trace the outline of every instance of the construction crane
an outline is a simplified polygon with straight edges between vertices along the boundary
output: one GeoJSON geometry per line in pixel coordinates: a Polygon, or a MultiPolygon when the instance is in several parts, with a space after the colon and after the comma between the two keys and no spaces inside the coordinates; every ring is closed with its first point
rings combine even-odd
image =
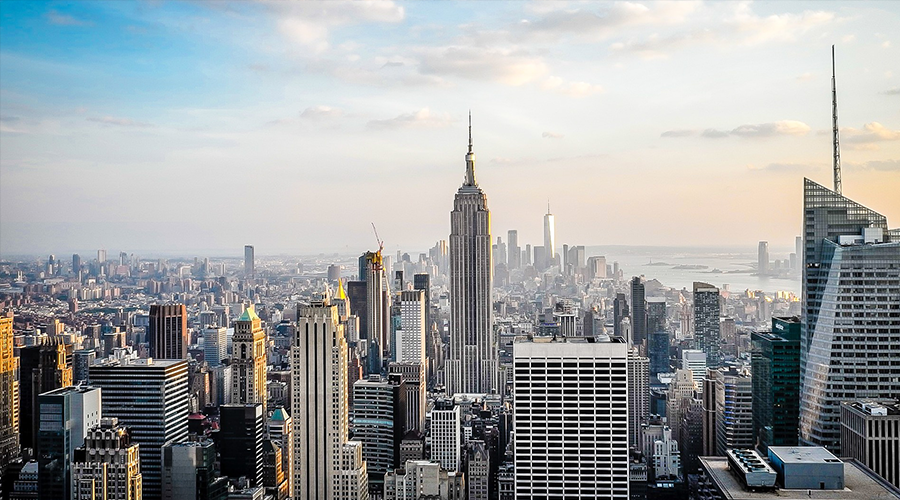
{"type": "Polygon", "coordinates": [[[376,269],[380,270],[383,269],[383,259],[382,255],[383,245],[383,241],[379,238],[375,224],[372,221],[372,225],[376,240],[379,246],[378,250],[375,254],[375,258],[373,259],[376,269]]]}

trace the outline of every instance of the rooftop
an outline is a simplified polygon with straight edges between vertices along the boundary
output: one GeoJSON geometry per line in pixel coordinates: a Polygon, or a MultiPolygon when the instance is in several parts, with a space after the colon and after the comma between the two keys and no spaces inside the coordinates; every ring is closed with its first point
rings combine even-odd
{"type": "Polygon", "coordinates": [[[840,460],[825,448],[813,446],[804,446],[800,447],[794,446],[771,446],[767,449],[771,455],[774,455],[785,464],[830,463],[840,462],[840,460]]]}
{"type": "Polygon", "coordinates": [[[730,471],[725,457],[700,457],[701,464],[706,470],[725,500],[763,500],[767,499],[794,500],[900,500],[900,491],[852,459],[844,459],[844,480],[845,488],[841,490],[776,489],[767,491],[752,491],[746,490],[735,475],[730,471]]]}

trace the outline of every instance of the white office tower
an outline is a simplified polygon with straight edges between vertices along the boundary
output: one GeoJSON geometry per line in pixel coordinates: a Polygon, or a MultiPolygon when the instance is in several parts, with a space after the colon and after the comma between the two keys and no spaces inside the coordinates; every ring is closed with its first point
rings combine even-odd
{"type": "Polygon", "coordinates": [[[753,434],[752,423],[752,381],[749,373],[730,369],[721,369],[710,372],[715,378],[716,423],[715,421],[717,455],[724,456],[727,450],[754,448],[756,441],[753,434]]]}
{"type": "Polygon", "coordinates": [[[425,432],[425,424],[427,401],[425,370],[425,363],[418,362],[413,363],[390,363],[389,368],[389,373],[394,374],[400,374],[404,382],[406,394],[406,431],[417,430],[421,432],[425,432]]]}
{"type": "Polygon", "coordinates": [[[210,368],[219,367],[227,356],[227,329],[224,327],[211,327],[203,329],[204,349],[204,359],[210,368]]]}
{"type": "Polygon", "coordinates": [[[486,195],[477,184],[475,177],[475,156],[472,149],[470,116],[468,152],[466,156],[466,176],[454,199],[454,207],[451,214],[450,255],[450,304],[451,308],[450,329],[450,358],[445,365],[448,396],[458,393],[496,393],[499,384],[498,347],[492,325],[492,249],[490,219],[486,195]]]}
{"type": "Polygon", "coordinates": [[[621,341],[595,342],[593,338],[575,338],[556,339],[542,338],[513,344],[514,367],[515,495],[516,500],[556,498],[598,498],[625,500],[629,498],[629,467],[627,345],[621,341]]]}
{"type": "Polygon", "coordinates": [[[400,292],[400,328],[396,332],[396,361],[404,363],[425,363],[425,299],[424,290],[405,290],[400,292]]]}
{"type": "Polygon", "coordinates": [[[102,389],[103,398],[102,413],[103,418],[118,418],[118,423],[128,428],[132,442],[139,444],[140,467],[143,486],[143,495],[147,500],[162,498],[162,448],[168,441],[179,442],[187,439],[189,407],[188,397],[188,360],[179,360],[146,358],[113,360],[91,366],[89,371],[91,384],[102,389]]]}
{"type": "Polygon", "coordinates": [[[555,223],[554,216],[550,211],[549,202],[548,204],[548,211],[544,218],[544,249],[546,261],[543,267],[548,268],[554,265],[556,256],[555,249],[555,223]]]}
{"type": "Polygon", "coordinates": [[[456,472],[448,472],[437,463],[421,460],[410,460],[405,463],[403,468],[388,472],[385,477],[384,500],[419,500],[423,499],[460,500],[465,498],[464,478],[462,473],[456,472]]]}
{"type": "Polygon", "coordinates": [[[823,446],[841,456],[839,411],[841,402],[863,399],[900,398],[900,376],[897,364],[900,356],[898,304],[900,300],[900,229],[887,230],[887,218],[806,178],[804,185],[804,216],[805,226],[800,366],[801,380],[799,426],[801,444],[823,446]]]}
{"type": "Polygon", "coordinates": [[[640,356],[636,347],[628,350],[628,416],[629,446],[637,446],[641,441],[641,425],[642,419],[648,416],[650,411],[649,364],[649,358],[640,356]]]}
{"type": "Polygon", "coordinates": [[[644,454],[648,457],[656,479],[674,479],[679,477],[679,471],[681,466],[680,453],[677,440],[673,438],[671,427],[661,424],[654,425],[644,425],[645,439],[643,448],[644,454]]]}
{"type": "Polygon", "coordinates": [[[700,350],[686,349],[682,351],[682,369],[687,369],[691,370],[693,378],[697,387],[697,391],[702,393],[703,387],[703,380],[707,371],[706,354],[700,350]]]}
{"type": "Polygon", "coordinates": [[[338,309],[324,300],[312,301],[309,305],[298,305],[298,322],[292,349],[292,414],[299,417],[293,420],[294,448],[294,500],[368,499],[367,466],[362,458],[362,443],[348,440],[349,401],[348,382],[348,347],[340,324],[338,309]]]}
{"type": "Polygon", "coordinates": [[[431,426],[430,430],[431,448],[431,461],[439,463],[443,469],[453,472],[461,470],[461,452],[463,441],[461,425],[461,412],[459,406],[454,406],[451,400],[437,400],[431,412],[431,426]]]}

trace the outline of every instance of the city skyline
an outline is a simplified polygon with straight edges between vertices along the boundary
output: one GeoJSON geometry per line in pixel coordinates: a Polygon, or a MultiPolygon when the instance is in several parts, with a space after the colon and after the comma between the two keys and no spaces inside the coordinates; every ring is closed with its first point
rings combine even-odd
{"type": "Polygon", "coordinates": [[[900,125],[895,111],[900,69],[890,35],[900,13],[889,3],[786,3],[446,4],[398,4],[387,2],[335,9],[325,4],[231,4],[17,3],[4,7],[0,75],[0,136],[5,144],[0,159],[0,255],[37,254],[103,247],[144,253],[221,251],[246,245],[243,228],[253,227],[260,253],[352,252],[371,246],[370,221],[379,225],[388,250],[428,247],[447,236],[448,197],[415,195],[424,186],[446,193],[460,184],[456,150],[465,133],[465,110],[472,108],[482,157],[479,181],[491,192],[496,234],[515,228],[522,242],[540,242],[544,199],[550,198],[557,220],[557,241],[593,245],[754,245],[764,239],[778,249],[798,233],[801,177],[830,185],[830,85],[828,45],[836,44],[845,194],[891,217],[898,217],[900,203],[892,193],[900,163],[900,125]],[[324,205],[339,223],[306,217],[304,207],[324,205]],[[228,192],[245,191],[247,209],[234,212],[228,192]],[[651,233],[629,230],[655,221],[661,212],[668,219],[651,233]],[[414,200],[418,206],[402,222],[389,216],[414,200]],[[47,201],[56,184],[67,188],[54,204],[47,201]],[[653,201],[623,213],[635,198],[653,201]],[[741,210],[765,200],[763,210],[741,210]],[[160,191],[168,203],[151,203],[160,191]],[[297,232],[322,236],[296,239],[297,232]],[[122,42],[107,48],[109,36],[122,42]]]}

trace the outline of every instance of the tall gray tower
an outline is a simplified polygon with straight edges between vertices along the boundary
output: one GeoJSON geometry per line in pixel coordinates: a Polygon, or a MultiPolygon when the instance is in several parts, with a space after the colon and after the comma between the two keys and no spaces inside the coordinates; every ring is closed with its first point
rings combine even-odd
{"type": "Polygon", "coordinates": [[[491,289],[492,285],[492,248],[489,213],[486,194],[478,187],[475,177],[475,156],[472,149],[471,120],[470,114],[468,152],[466,156],[466,176],[454,199],[454,207],[451,213],[450,254],[451,304],[451,341],[450,358],[446,365],[446,378],[448,394],[459,393],[487,393],[498,390],[497,346],[492,327],[491,289]]]}

